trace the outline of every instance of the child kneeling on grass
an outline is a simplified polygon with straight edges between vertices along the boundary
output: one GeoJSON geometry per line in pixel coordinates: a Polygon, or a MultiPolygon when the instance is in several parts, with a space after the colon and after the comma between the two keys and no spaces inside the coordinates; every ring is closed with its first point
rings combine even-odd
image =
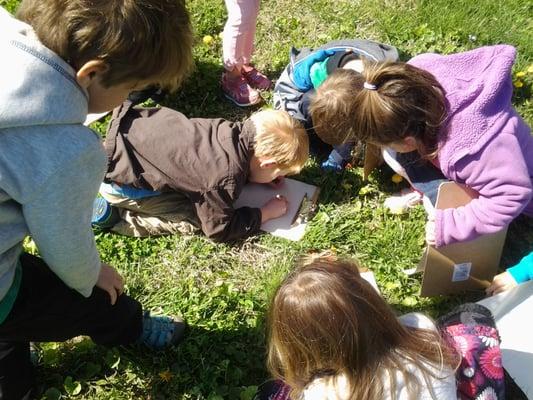
{"type": "Polygon", "coordinates": [[[243,123],[216,119],[187,118],[183,114],[168,108],[146,108],[134,107],[127,102],[114,112],[105,142],[109,160],[106,181],[100,189],[101,198],[97,198],[93,223],[111,227],[114,232],[132,236],[145,236],[190,231],[192,227],[198,227],[213,240],[225,242],[257,234],[262,222],[285,215],[287,203],[284,198],[265,199],[265,205],[260,208],[243,207],[235,209],[233,205],[247,182],[266,183],[276,186],[283,183],[284,175],[299,173],[308,158],[308,138],[303,128],[284,111],[266,110],[257,112],[243,123]],[[112,205],[111,212],[105,212],[106,204],[101,205],[104,199],[112,205]],[[113,219],[113,214],[119,215],[118,221],[113,219]]]}
{"type": "Polygon", "coordinates": [[[318,89],[310,107],[315,130],[322,139],[333,144],[351,140],[365,141],[382,147],[385,160],[395,171],[409,180],[415,190],[422,193],[434,202],[439,184],[444,180],[450,180],[467,186],[477,192],[477,197],[463,207],[432,210],[430,206],[426,235],[427,242],[438,247],[457,242],[472,240],[480,236],[502,230],[515,218],[522,213],[533,216],[533,137],[530,129],[512,106],[512,80],[511,71],[516,53],[513,47],[506,45],[497,45],[451,55],[423,54],[415,57],[407,63],[373,63],[366,61],[361,73],[344,69],[333,72],[318,89]]]}
{"type": "Polygon", "coordinates": [[[23,0],[16,19],[0,7],[0,52],[5,60],[0,87],[0,262],[0,399],[26,399],[31,397],[34,375],[30,357],[30,342],[63,341],[79,335],[89,335],[96,343],[108,346],[144,343],[152,347],[163,347],[181,340],[185,325],[181,320],[143,315],[141,304],[123,293],[124,281],[115,269],[101,262],[90,224],[91,206],[105,172],[106,160],[98,135],[82,125],[88,112],[103,112],[121,104],[131,90],[153,83],[173,88],[177,86],[189,68],[192,58],[192,36],[188,13],[182,1],[154,0],[150,2],[131,0],[85,1],[23,0]],[[24,253],[22,243],[26,236],[32,237],[42,257],[37,257],[24,253]]]}
{"type": "MultiPolygon", "coordinates": [[[[374,61],[398,61],[398,52],[393,46],[362,39],[343,39],[329,42],[314,50],[306,47],[299,49],[291,48],[290,55],[290,62],[276,82],[273,93],[274,108],[286,110],[292,116],[302,122],[310,135],[315,153],[323,143],[316,135],[313,129],[313,123],[309,111],[310,100],[319,86],[325,81],[330,74],[339,69],[346,69],[361,72],[363,68],[363,59],[368,59],[374,61]]],[[[351,154],[354,144],[350,142],[334,147],[328,157],[320,166],[324,169],[341,171],[352,158],[351,154]]]]}
{"type": "MultiPolygon", "coordinates": [[[[290,398],[307,400],[322,399],[340,400],[363,399],[457,399],[454,368],[459,362],[458,356],[444,344],[433,322],[423,315],[414,313],[397,318],[391,308],[374,288],[359,273],[357,265],[353,262],[339,260],[331,256],[321,256],[293,271],[282,283],[275,294],[270,309],[268,323],[268,367],[274,378],[281,380],[291,388],[290,398]]],[[[280,398],[287,398],[285,393],[280,398]]]]}

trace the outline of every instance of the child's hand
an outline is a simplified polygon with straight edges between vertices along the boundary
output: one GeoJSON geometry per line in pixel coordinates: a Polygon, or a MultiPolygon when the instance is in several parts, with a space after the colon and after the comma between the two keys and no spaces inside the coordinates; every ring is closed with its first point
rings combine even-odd
{"type": "Polygon", "coordinates": [[[114,305],[118,297],[123,293],[124,287],[123,279],[119,273],[112,267],[106,264],[102,263],[100,273],[97,281],[96,286],[105,291],[109,294],[111,300],[111,304],[114,305]]]}
{"type": "Polygon", "coordinates": [[[283,215],[287,212],[288,206],[288,202],[285,197],[278,195],[269,200],[261,209],[262,216],[261,221],[263,223],[271,219],[277,218],[283,215]]]}
{"type": "Polygon", "coordinates": [[[495,276],[490,286],[486,289],[486,293],[490,296],[496,294],[509,290],[518,285],[518,284],[510,273],[506,271],[495,276]]]}
{"type": "Polygon", "coordinates": [[[268,183],[269,186],[275,189],[279,189],[283,185],[285,181],[285,177],[284,176],[280,176],[268,183]]]}

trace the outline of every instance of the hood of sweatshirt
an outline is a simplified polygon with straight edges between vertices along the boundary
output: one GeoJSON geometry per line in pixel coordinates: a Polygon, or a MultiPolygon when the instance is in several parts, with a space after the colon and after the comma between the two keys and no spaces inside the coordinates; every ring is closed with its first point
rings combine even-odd
{"type": "Polygon", "coordinates": [[[439,151],[438,156],[441,168],[448,177],[454,164],[461,159],[466,156],[475,154],[489,141],[500,132],[503,126],[516,114],[511,103],[513,89],[511,71],[515,59],[516,51],[511,45],[496,45],[450,55],[424,54],[413,58],[409,63],[434,75],[445,91],[448,110],[448,114],[439,138],[439,151]]]}
{"type": "Polygon", "coordinates": [[[2,54],[2,77],[0,81],[0,129],[39,125],[74,124],[83,123],[87,114],[88,100],[87,94],[76,82],[74,69],[53,52],[40,43],[31,27],[11,16],[7,11],[0,7],[0,54],[2,54]],[[29,75],[33,79],[26,79],[29,75]]]}

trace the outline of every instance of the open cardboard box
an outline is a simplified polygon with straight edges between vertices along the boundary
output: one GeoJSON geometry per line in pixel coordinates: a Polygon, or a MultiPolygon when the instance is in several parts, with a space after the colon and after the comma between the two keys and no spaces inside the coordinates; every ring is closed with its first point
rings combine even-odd
{"type": "MultiPolygon", "coordinates": [[[[484,235],[472,241],[456,243],[438,248],[428,245],[416,272],[423,272],[421,295],[425,297],[458,293],[470,290],[482,290],[489,286],[494,276],[497,272],[507,231],[507,227],[500,231],[492,234],[484,235]]],[[[477,193],[462,185],[452,182],[445,182],[440,185],[436,205],[437,209],[456,208],[465,205],[477,197],[477,193]]]]}

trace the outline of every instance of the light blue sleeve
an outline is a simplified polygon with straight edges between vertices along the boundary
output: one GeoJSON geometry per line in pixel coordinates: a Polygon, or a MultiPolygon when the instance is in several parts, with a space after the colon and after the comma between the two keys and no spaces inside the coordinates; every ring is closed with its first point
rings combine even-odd
{"type": "Polygon", "coordinates": [[[92,210],[92,204],[104,175],[105,156],[100,148],[93,146],[67,163],[62,164],[60,169],[48,175],[49,178],[36,189],[32,198],[23,204],[23,212],[31,235],[43,259],[54,273],[68,286],[86,297],[90,296],[98,277],[100,269],[100,260],[90,222],[92,210]]]}
{"type": "Polygon", "coordinates": [[[519,263],[514,266],[507,269],[507,270],[512,276],[516,281],[518,283],[522,283],[533,279],[533,252],[523,258],[519,263]]]}

